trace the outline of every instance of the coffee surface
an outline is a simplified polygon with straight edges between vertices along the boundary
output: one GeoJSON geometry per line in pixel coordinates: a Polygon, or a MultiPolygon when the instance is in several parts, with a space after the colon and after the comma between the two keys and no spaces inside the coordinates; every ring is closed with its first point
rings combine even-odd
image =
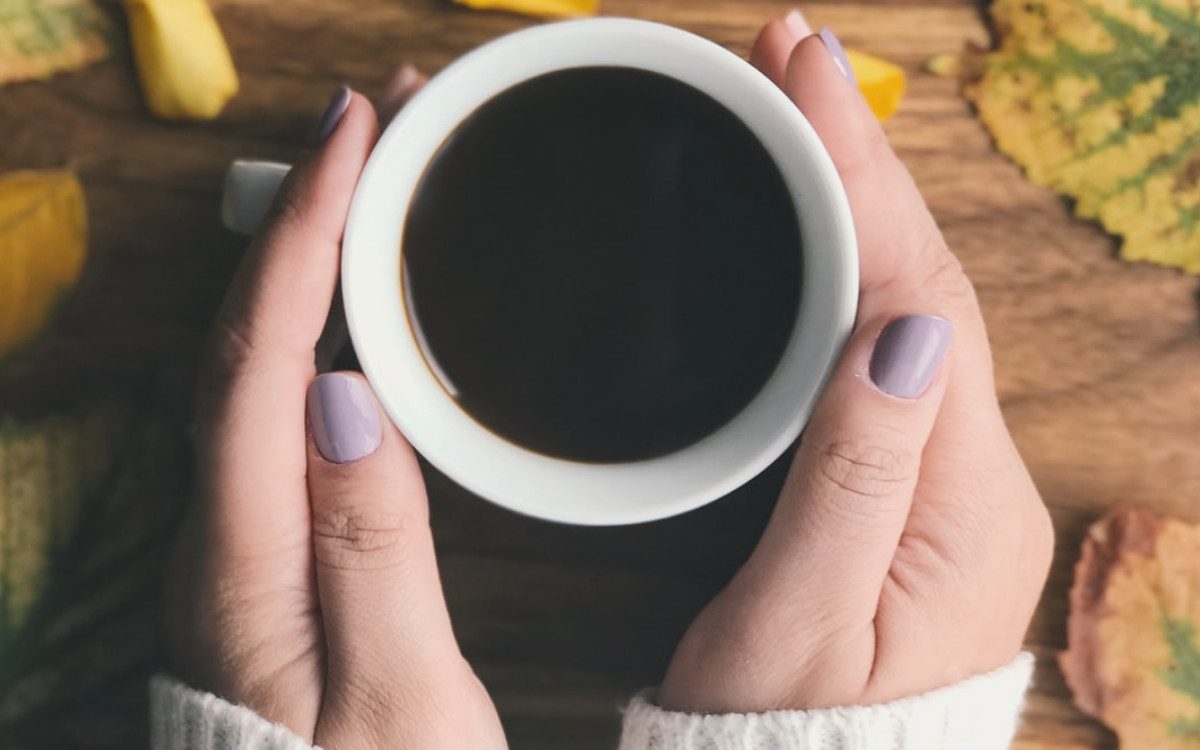
{"type": "Polygon", "coordinates": [[[515,444],[547,455],[587,462],[624,462],[664,455],[697,441],[724,425],[753,399],[780,360],[798,310],[801,270],[799,229],[789,194],[780,172],[760,142],[734,114],[699,90],[664,76],[636,69],[603,67],[563,70],[520,84],[485,103],[448,138],[426,170],[410,207],[402,247],[409,308],[424,336],[421,345],[431,369],[467,413],[489,430],[515,444]]]}

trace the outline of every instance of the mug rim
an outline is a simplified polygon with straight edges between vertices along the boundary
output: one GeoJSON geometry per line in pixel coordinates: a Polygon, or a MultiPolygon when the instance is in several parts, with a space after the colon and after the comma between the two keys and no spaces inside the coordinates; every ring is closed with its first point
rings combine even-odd
{"type": "Polygon", "coordinates": [[[443,473],[473,493],[516,512],[547,520],[586,525],[613,525],[643,522],[681,514],[724,496],[754,477],[782,454],[799,435],[854,323],[858,288],[857,246],[849,206],[835,167],[810,124],[783,92],[745,61],[719,45],[680,29],[642,20],[607,18],[557,22],[513,32],[473,50],[436,75],[388,126],[370,156],[355,191],[343,240],[342,285],[347,322],[362,368],[386,412],[418,452],[443,473]],[[629,67],[659,73],[699,89],[726,107],[758,137],[785,179],[801,231],[802,274],[798,315],[778,366],[753,400],[731,421],[699,441],[666,456],[615,464],[585,463],[547,456],[521,447],[488,430],[456,403],[433,374],[416,340],[403,297],[403,228],[413,193],[434,155],[458,124],[495,95],[535,76],[565,69],[591,66],[629,67]]]}

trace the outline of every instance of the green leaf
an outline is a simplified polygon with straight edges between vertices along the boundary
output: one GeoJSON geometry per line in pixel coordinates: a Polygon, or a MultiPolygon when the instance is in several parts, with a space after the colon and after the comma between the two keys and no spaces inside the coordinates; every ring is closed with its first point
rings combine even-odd
{"type": "Polygon", "coordinates": [[[1186,739],[1200,739],[1200,718],[1195,719],[1177,719],[1171,722],[1168,729],[1171,736],[1186,739]]]}
{"type": "Polygon", "coordinates": [[[982,75],[967,90],[1000,149],[1025,167],[1028,177],[1075,199],[1078,216],[1097,219],[1108,230],[1123,237],[1122,254],[1128,260],[1150,260],[1200,274],[1200,5],[1188,0],[996,0],[991,10],[1000,38],[999,48],[985,57],[982,75]]]}
{"type": "Polygon", "coordinates": [[[13,748],[61,747],[65,736],[88,736],[96,729],[86,707],[129,684],[138,695],[161,646],[157,629],[163,555],[162,530],[175,516],[186,479],[187,450],[178,428],[153,403],[135,411],[123,399],[83,408],[82,414],[60,414],[29,421],[0,416],[0,739],[0,747],[9,748],[8,738],[25,737],[28,741],[13,748]]]}
{"type": "Polygon", "coordinates": [[[112,20],[90,0],[0,0],[0,84],[20,80],[45,78],[59,71],[77,69],[109,56],[117,32],[112,20]]]}
{"type": "MultiPolygon", "coordinates": [[[[1158,671],[1158,677],[1170,688],[1187,696],[1200,706],[1200,647],[1197,642],[1195,623],[1188,620],[1170,618],[1164,614],[1160,622],[1163,635],[1171,649],[1172,665],[1158,671]]],[[[1178,737],[1194,737],[1200,739],[1200,715],[1189,719],[1179,718],[1172,721],[1169,728],[1170,735],[1178,737]]]]}

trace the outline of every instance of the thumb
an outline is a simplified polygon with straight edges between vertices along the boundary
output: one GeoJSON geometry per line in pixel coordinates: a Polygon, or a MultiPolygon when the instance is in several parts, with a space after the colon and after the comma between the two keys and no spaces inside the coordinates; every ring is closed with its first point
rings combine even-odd
{"type": "Polygon", "coordinates": [[[806,430],[773,517],[750,564],[759,573],[786,583],[786,590],[804,590],[806,600],[841,604],[836,610],[852,617],[862,614],[869,623],[904,527],[918,481],[922,452],[932,430],[945,387],[942,364],[951,340],[951,323],[931,314],[872,320],[856,330],[806,430]]]}
{"type": "MultiPolygon", "coordinates": [[[[321,723],[348,728],[377,718],[379,706],[357,704],[393,692],[399,679],[414,684],[461,661],[442,594],[430,528],[425,488],[413,450],[382,412],[364,377],[356,373],[337,372],[319,376],[309,386],[307,402],[309,428],[308,483],[312,517],[312,538],[319,601],[327,651],[327,695],[321,723]]],[[[328,736],[321,744],[337,746],[328,736]]]]}

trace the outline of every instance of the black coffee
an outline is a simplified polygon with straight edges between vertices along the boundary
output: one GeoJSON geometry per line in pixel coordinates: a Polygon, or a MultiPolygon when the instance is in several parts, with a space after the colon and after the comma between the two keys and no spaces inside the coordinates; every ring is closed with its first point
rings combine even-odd
{"type": "Polygon", "coordinates": [[[424,175],[410,209],[403,244],[411,310],[426,340],[421,344],[432,369],[469,415],[494,433],[533,451],[582,462],[619,462],[655,457],[685,447],[718,429],[750,402],[778,364],[797,315],[801,270],[799,229],[784,179],[760,142],[734,115],[710,97],[681,82],[635,69],[598,67],[560,71],[520,84],[485,103],[448,138],[424,175]]]}

